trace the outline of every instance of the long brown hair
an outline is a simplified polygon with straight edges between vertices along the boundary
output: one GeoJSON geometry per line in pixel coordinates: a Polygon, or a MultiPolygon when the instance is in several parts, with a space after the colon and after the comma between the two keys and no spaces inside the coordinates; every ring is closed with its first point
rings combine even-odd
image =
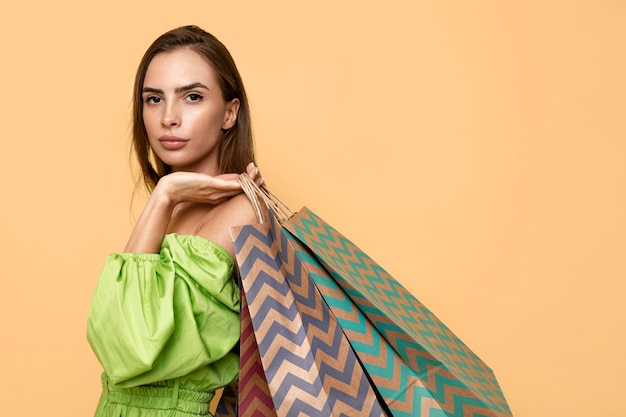
{"type": "Polygon", "coordinates": [[[215,72],[225,101],[239,99],[240,104],[235,125],[224,132],[219,145],[218,158],[218,168],[220,173],[242,173],[250,162],[255,162],[249,105],[242,80],[231,54],[219,40],[209,33],[196,26],[184,26],[169,31],[158,37],[146,51],[140,63],[135,77],[132,112],[132,143],[141,171],[144,183],[148,191],[152,191],[161,177],[172,172],[171,167],[159,159],[150,147],[143,119],[143,109],[142,90],[148,66],[157,54],[181,48],[189,48],[206,58],[215,72]]]}

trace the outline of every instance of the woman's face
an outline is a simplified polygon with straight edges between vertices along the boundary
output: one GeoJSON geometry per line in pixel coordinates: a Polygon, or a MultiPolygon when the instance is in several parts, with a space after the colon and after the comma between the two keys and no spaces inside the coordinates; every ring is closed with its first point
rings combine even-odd
{"type": "Polygon", "coordinates": [[[204,57],[192,50],[182,48],[156,55],[148,66],[142,89],[143,117],[150,144],[157,156],[174,171],[182,170],[206,173],[210,175],[218,175],[218,146],[222,136],[222,129],[227,129],[233,126],[236,120],[239,103],[238,98],[228,102],[224,101],[216,74],[204,57]]]}

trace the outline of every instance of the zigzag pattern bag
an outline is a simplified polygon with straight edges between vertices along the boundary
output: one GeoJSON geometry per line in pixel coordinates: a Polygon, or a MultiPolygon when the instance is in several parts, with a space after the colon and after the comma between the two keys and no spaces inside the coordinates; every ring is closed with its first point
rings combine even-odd
{"type": "Polygon", "coordinates": [[[270,415],[282,416],[365,416],[376,415],[436,417],[508,417],[512,414],[492,371],[432,313],[384,270],[346,238],[305,207],[294,216],[273,196],[243,175],[241,179],[243,188],[255,207],[261,224],[233,229],[232,234],[243,285],[243,300],[249,311],[242,309],[242,356],[238,416],[270,415]],[[256,357],[245,352],[250,350],[259,352],[256,357]],[[265,411],[256,415],[260,405],[265,411]]]}

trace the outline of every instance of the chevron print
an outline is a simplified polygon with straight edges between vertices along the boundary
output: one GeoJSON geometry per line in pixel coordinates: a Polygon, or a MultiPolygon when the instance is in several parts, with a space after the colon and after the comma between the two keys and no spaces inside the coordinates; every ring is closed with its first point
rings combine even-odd
{"type": "MultiPolygon", "coordinates": [[[[261,361],[245,295],[241,295],[241,328],[240,351],[240,372],[238,402],[238,417],[277,417],[267,383],[261,361]]],[[[220,408],[216,412],[215,417],[218,417],[218,411],[223,413],[228,411],[220,408]]]]}
{"type": "Polygon", "coordinates": [[[393,416],[400,417],[407,417],[435,415],[430,413],[440,408],[439,403],[433,399],[431,394],[417,377],[415,372],[409,367],[403,361],[340,288],[319,263],[295,238],[292,243],[307,272],[316,285],[332,311],[378,390],[388,406],[393,416]],[[424,408],[422,404],[430,404],[424,408]]]}
{"type": "MultiPolygon", "coordinates": [[[[309,250],[320,263],[316,266],[309,255],[307,267],[316,272],[312,277],[363,361],[365,357],[360,348],[370,353],[380,348],[380,355],[392,351],[404,365],[392,370],[396,377],[405,378],[410,389],[406,391],[407,397],[399,403],[409,404],[409,395],[414,407],[420,406],[420,414],[414,408],[405,415],[458,416],[511,416],[510,410],[492,371],[430,311],[384,270],[346,238],[305,207],[284,225],[301,243],[297,254],[303,259],[309,250]],[[346,304],[345,298],[350,298],[351,305],[346,304]],[[422,390],[431,394],[422,396],[422,390]]],[[[375,382],[382,394],[387,386],[380,379],[375,382]]],[[[382,363],[390,363],[387,358],[371,358],[382,363]]],[[[371,376],[380,374],[365,366],[371,376]]],[[[381,372],[391,370],[380,365],[381,372]]]]}
{"type": "MultiPolygon", "coordinates": [[[[242,278],[243,288],[258,350],[274,405],[278,416],[385,416],[384,412],[372,387],[347,339],[303,267],[279,224],[273,220],[268,225],[246,226],[232,230],[234,245],[242,278]]],[[[240,394],[240,408],[244,407],[245,395],[242,387],[240,394]]]]}

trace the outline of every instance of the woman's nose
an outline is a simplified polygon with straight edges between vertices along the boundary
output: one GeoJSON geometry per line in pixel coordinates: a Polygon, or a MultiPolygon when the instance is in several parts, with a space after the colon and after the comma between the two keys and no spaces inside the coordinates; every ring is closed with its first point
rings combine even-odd
{"type": "Polygon", "coordinates": [[[161,121],[162,127],[171,127],[180,125],[180,117],[175,105],[167,104],[162,115],[161,121]]]}

